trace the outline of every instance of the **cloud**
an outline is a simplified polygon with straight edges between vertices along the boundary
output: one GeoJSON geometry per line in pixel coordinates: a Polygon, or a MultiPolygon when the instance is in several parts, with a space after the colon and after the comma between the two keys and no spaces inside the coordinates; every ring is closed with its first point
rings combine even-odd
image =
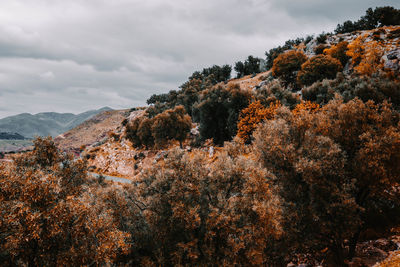
{"type": "Polygon", "coordinates": [[[291,38],[332,30],[337,24],[348,18],[355,19],[362,15],[368,6],[391,5],[399,8],[397,1],[386,1],[358,0],[354,1],[312,0],[299,1],[285,0],[168,0],[150,0],[146,1],[130,0],[72,0],[68,1],[54,0],[0,1],[0,107],[0,117],[25,112],[35,113],[45,111],[72,112],[76,113],[103,106],[110,106],[114,108],[126,108],[145,104],[145,100],[152,94],[175,89],[195,71],[216,64],[232,64],[251,55],[263,57],[265,51],[291,38]]]}

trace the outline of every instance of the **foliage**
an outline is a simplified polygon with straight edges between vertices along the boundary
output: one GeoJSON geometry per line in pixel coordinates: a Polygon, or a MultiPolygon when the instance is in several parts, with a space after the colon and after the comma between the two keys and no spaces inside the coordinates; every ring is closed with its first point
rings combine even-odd
{"type": "Polygon", "coordinates": [[[146,209],[147,220],[153,237],[153,247],[152,256],[148,259],[155,265],[167,266],[180,265],[214,266],[218,265],[265,265],[270,259],[268,249],[274,239],[280,235],[279,216],[280,212],[279,203],[271,188],[271,175],[250,159],[237,155],[235,151],[244,149],[237,144],[228,146],[214,163],[209,164],[206,153],[196,150],[190,154],[186,154],[181,150],[171,150],[165,163],[154,166],[146,171],[138,183],[138,194],[146,209]]]}
{"type": "Polygon", "coordinates": [[[292,50],[287,52],[276,57],[273,64],[272,70],[272,74],[276,77],[280,78],[288,85],[295,86],[297,72],[301,69],[302,64],[307,61],[307,56],[303,52],[299,51],[292,50]]]}
{"type": "Polygon", "coordinates": [[[340,94],[345,102],[349,101],[357,97],[364,101],[372,100],[376,103],[381,103],[386,100],[391,102],[394,108],[399,109],[400,107],[400,83],[392,80],[384,74],[380,73],[369,76],[358,76],[351,77],[338,74],[337,78],[333,80],[326,80],[317,82],[310,86],[302,89],[302,95],[304,100],[308,100],[323,105],[327,103],[334,98],[335,94],[340,94]]]}
{"type": "Polygon", "coordinates": [[[257,156],[264,166],[276,176],[280,195],[284,207],[283,222],[286,244],[292,251],[287,253],[309,252],[318,257],[325,247],[333,253],[338,265],[342,264],[346,256],[351,259],[354,255],[355,246],[361,232],[367,226],[365,218],[369,217],[367,208],[376,199],[385,198],[385,190],[391,191],[394,184],[400,181],[400,140],[399,115],[386,103],[377,106],[371,102],[364,103],[360,100],[354,100],[344,103],[338,98],[326,105],[318,112],[300,112],[296,116],[284,109],[279,109],[275,120],[266,121],[255,133],[254,149],[257,156]],[[349,250],[345,250],[345,240],[349,240],[349,250]]]}
{"type": "Polygon", "coordinates": [[[257,128],[258,124],[262,122],[267,119],[271,119],[275,116],[276,111],[281,105],[279,101],[270,104],[269,108],[265,108],[258,100],[251,102],[248,107],[242,110],[240,116],[239,116],[237,136],[242,139],[246,143],[250,143],[253,131],[257,128]]]}
{"type": "Polygon", "coordinates": [[[205,90],[200,94],[199,102],[195,105],[193,114],[194,120],[200,122],[199,130],[201,139],[204,140],[212,138],[215,144],[222,145],[224,141],[228,141],[232,139],[232,137],[236,135],[237,129],[237,123],[240,111],[248,105],[250,98],[250,92],[243,90],[242,91],[238,85],[231,85],[226,88],[219,86],[205,90]]]}
{"type": "Polygon", "coordinates": [[[260,71],[260,59],[252,56],[250,55],[244,62],[238,61],[240,62],[236,62],[234,69],[237,73],[237,78],[239,78],[247,75],[259,73],[260,71]]]}
{"type": "Polygon", "coordinates": [[[182,143],[186,138],[191,128],[192,123],[189,115],[187,115],[183,106],[177,106],[173,109],[168,109],[152,118],[149,118],[145,116],[137,117],[131,122],[127,124],[125,132],[126,138],[131,141],[134,147],[140,147],[143,145],[147,148],[157,145],[157,147],[162,147],[170,140],[175,140],[179,141],[182,147],[182,143]]]}
{"type": "Polygon", "coordinates": [[[354,66],[354,70],[359,74],[366,75],[371,75],[381,69],[383,69],[383,66],[381,62],[381,59],[383,55],[383,51],[379,47],[378,41],[373,41],[365,42],[365,36],[360,36],[348,45],[349,50],[345,53],[352,58],[352,62],[354,66]]]}
{"type": "Polygon", "coordinates": [[[294,93],[283,86],[280,81],[276,80],[265,86],[262,87],[255,92],[255,98],[260,101],[263,106],[268,106],[278,101],[282,104],[292,109],[300,102],[300,98],[298,94],[294,93]]]}
{"type": "Polygon", "coordinates": [[[310,85],[317,81],[325,79],[332,79],[336,77],[337,72],[342,71],[342,66],[339,60],[336,59],[329,56],[323,55],[318,55],[308,60],[302,65],[300,70],[297,75],[297,82],[302,85],[310,85]]]}
{"type": "Polygon", "coordinates": [[[336,33],[345,33],[352,32],[358,30],[370,30],[379,27],[393,25],[400,25],[400,10],[393,8],[395,7],[386,6],[384,7],[377,7],[373,10],[372,8],[367,9],[365,15],[361,17],[358,21],[353,22],[349,20],[344,22],[343,24],[338,24],[335,30],[336,33]]]}
{"type": "Polygon", "coordinates": [[[271,49],[269,51],[265,52],[267,63],[266,61],[266,65],[268,69],[272,68],[274,60],[281,54],[288,50],[294,49],[295,47],[296,46],[303,42],[307,43],[311,41],[313,37],[314,36],[307,36],[306,39],[302,38],[293,39],[287,40],[283,46],[279,46],[271,49]]]}
{"type": "Polygon", "coordinates": [[[303,101],[299,104],[298,104],[292,112],[294,115],[298,115],[302,112],[306,111],[307,112],[318,112],[320,109],[320,105],[316,103],[314,103],[310,101],[303,101]]]}
{"type": "Polygon", "coordinates": [[[185,110],[183,106],[177,106],[172,110],[167,110],[163,113],[159,114],[153,118],[151,124],[152,124],[151,129],[152,135],[155,141],[155,143],[158,147],[162,147],[168,140],[176,140],[180,142],[180,146],[182,147],[182,142],[186,139],[187,135],[190,131],[192,124],[190,116],[186,114],[185,110]]]}
{"type": "Polygon", "coordinates": [[[325,54],[337,59],[341,62],[342,66],[345,66],[348,61],[350,58],[346,53],[348,49],[348,42],[346,41],[342,41],[337,44],[338,45],[333,45],[329,48],[327,48],[322,52],[325,54]]]}
{"type": "Polygon", "coordinates": [[[4,265],[52,266],[63,265],[84,265],[95,264],[100,265],[110,263],[119,255],[128,253],[130,235],[118,229],[110,211],[95,203],[86,201],[87,194],[85,188],[88,182],[85,163],[80,160],[75,160],[70,156],[60,154],[50,138],[39,138],[34,141],[34,151],[20,157],[13,164],[0,166],[0,242],[1,250],[0,257],[4,265]]]}

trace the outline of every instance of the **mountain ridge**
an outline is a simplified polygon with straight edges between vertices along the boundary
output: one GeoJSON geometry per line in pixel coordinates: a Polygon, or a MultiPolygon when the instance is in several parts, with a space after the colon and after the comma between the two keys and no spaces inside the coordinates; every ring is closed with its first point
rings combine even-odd
{"type": "Polygon", "coordinates": [[[0,119],[0,132],[8,132],[17,133],[27,138],[32,138],[37,135],[42,136],[47,136],[49,135],[54,137],[73,128],[94,116],[102,112],[112,110],[110,107],[105,107],[95,110],[91,110],[76,114],[70,113],[44,112],[35,114],[27,113],[23,113],[0,119]]]}

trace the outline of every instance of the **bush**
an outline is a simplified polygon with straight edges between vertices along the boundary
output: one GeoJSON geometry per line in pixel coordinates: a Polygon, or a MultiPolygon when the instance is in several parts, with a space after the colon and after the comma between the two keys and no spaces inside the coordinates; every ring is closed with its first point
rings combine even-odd
{"type": "Polygon", "coordinates": [[[297,82],[302,85],[310,85],[317,81],[325,79],[331,79],[335,78],[337,73],[342,70],[342,66],[339,60],[336,59],[329,56],[323,55],[319,55],[310,59],[301,66],[301,70],[297,76],[297,82]]]}
{"type": "Polygon", "coordinates": [[[302,64],[307,61],[307,56],[303,52],[292,50],[278,56],[274,61],[272,69],[272,74],[276,77],[280,78],[288,85],[295,86],[297,72],[301,69],[302,64]]]}
{"type": "Polygon", "coordinates": [[[238,129],[237,136],[242,139],[246,143],[250,143],[251,141],[253,131],[257,128],[258,124],[262,122],[267,119],[272,119],[276,112],[277,108],[279,108],[281,104],[278,101],[270,104],[270,106],[266,109],[258,100],[253,102],[246,108],[242,110],[239,118],[238,125],[238,129]]]}
{"type": "Polygon", "coordinates": [[[348,61],[350,58],[346,53],[348,50],[348,42],[344,41],[342,41],[337,44],[338,45],[333,45],[333,46],[324,50],[323,53],[337,59],[341,62],[342,66],[345,66],[348,61]]]}
{"type": "Polygon", "coordinates": [[[317,82],[310,86],[302,89],[302,93],[303,99],[315,102],[322,105],[326,104],[334,98],[335,94],[340,94],[343,98],[345,102],[347,102],[357,97],[365,102],[372,99],[376,103],[381,103],[385,101],[390,101],[396,109],[400,109],[400,83],[392,80],[383,74],[375,74],[371,76],[359,76],[351,77],[338,74],[337,78],[333,80],[326,80],[317,82]]]}
{"type": "Polygon", "coordinates": [[[74,160],[70,155],[61,155],[50,138],[43,139],[39,138],[34,141],[34,151],[21,156],[14,162],[0,168],[0,219],[0,259],[5,266],[50,266],[101,265],[111,264],[120,255],[127,254],[129,250],[130,235],[126,232],[119,230],[112,214],[108,209],[104,209],[98,202],[88,200],[87,188],[90,184],[87,174],[87,165],[81,160],[74,160]]]}

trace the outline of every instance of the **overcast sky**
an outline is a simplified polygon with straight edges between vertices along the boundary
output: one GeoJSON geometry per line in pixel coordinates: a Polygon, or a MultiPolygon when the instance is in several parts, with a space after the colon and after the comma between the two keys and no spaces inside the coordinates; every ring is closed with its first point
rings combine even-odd
{"type": "Polygon", "coordinates": [[[365,13],[366,8],[388,5],[400,8],[400,0],[186,0],[19,0],[2,0],[0,4],[0,118],[24,112],[35,113],[48,111],[77,113],[106,106],[117,109],[144,105],[147,98],[154,93],[162,93],[179,87],[194,71],[217,64],[232,64],[251,55],[263,57],[265,51],[283,43],[287,39],[334,30],[336,25],[348,19],[355,20],[365,13]]]}

